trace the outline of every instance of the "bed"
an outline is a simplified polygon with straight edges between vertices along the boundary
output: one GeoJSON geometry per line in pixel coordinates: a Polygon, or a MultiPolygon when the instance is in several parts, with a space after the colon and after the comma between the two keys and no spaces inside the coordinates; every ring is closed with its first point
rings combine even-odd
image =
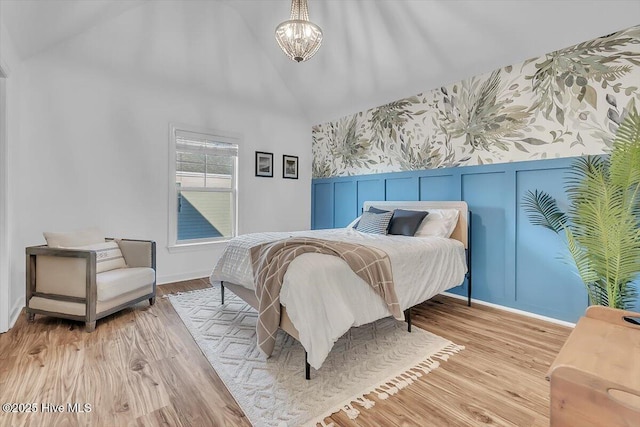
{"type": "MultiPolygon", "coordinates": [[[[468,304],[471,304],[470,245],[470,214],[466,203],[461,201],[433,202],[422,201],[412,202],[373,201],[364,203],[362,211],[367,211],[372,207],[385,210],[404,209],[411,210],[456,209],[459,213],[450,238],[371,235],[357,231],[350,226],[342,229],[318,230],[291,232],[257,233],[239,236],[231,240],[210,276],[211,283],[220,281],[223,305],[225,288],[232,292],[257,310],[259,302],[256,295],[249,249],[257,245],[289,238],[308,237],[354,243],[379,248],[389,254],[398,301],[407,321],[409,333],[411,329],[411,308],[438,294],[463,283],[465,276],[468,280],[468,304]]],[[[285,275],[280,295],[280,322],[279,327],[301,343],[305,350],[305,375],[309,380],[311,366],[318,370],[337,339],[354,326],[360,326],[391,315],[382,299],[339,258],[329,255],[310,253],[301,255],[292,261],[285,275]]]]}

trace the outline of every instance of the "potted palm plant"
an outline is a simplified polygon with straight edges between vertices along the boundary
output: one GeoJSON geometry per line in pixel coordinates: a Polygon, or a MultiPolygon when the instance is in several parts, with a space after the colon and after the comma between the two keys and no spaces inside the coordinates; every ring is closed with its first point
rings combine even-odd
{"type": "Polygon", "coordinates": [[[570,206],[566,213],[560,210],[555,199],[543,191],[530,191],[525,194],[523,204],[532,224],[543,226],[565,237],[570,255],[587,290],[590,303],[624,309],[632,308],[639,292],[633,285],[640,272],[640,116],[632,104],[630,111],[617,130],[610,156],[592,156],[579,158],[573,163],[565,186],[570,206]]]}

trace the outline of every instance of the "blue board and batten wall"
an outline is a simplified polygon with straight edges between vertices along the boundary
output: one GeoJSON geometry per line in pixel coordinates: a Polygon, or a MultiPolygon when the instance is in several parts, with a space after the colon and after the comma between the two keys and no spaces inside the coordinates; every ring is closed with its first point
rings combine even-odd
{"type": "MultiPolygon", "coordinates": [[[[574,322],[582,315],[588,304],[587,294],[570,260],[563,239],[547,229],[531,225],[521,203],[524,195],[529,190],[541,189],[555,197],[563,211],[568,207],[562,183],[573,158],[559,159],[367,175],[318,179],[312,180],[312,225],[314,229],[344,227],[359,215],[364,201],[373,200],[465,200],[472,212],[473,229],[472,234],[473,298],[562,320],[574,322]]],[[[450,291],[460,295],[466,295],[466,283],[450,291]]]]}
{"type": "MultiPolygon", "coordinates": [[[[640,105],[640,26],[635,26],[531,59],[321,124],[312,127],[313,145],[312,228],[343,227],[356,217],[365,200],[465,200],[473,214],[473,298],[572,322],[584,312],[588,302],[587,293],[572,264],[562,237],[544,228],[531,225],[520,203],[528,190],[542,189],[557,199],[562,210],[568,208],[563,186],[564,176],[576,156],[608,154],[618,127],[630,110],[640,105]]],[[[466,294],[466,284],[453,292],[466,294]]]]}

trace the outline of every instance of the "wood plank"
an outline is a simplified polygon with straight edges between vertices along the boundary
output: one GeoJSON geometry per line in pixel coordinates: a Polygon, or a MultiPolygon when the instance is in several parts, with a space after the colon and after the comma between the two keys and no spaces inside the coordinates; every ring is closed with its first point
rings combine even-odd
{"type": "MultiPolygon", "coordinates": [[[[145,302],[98,321],[95,333],[85,333],[80,322],[36,316],[36,323],[28,324],[22,315],[13,329],[0,336],[0,402],[44,402],[66,404],[68,400],[93,405],[90,413],[69,415],[15,414],[0,414],[0,425],[76,425],[183,426],[250,426],[249,422],[199,348],[164,295],[209,287],[207,278],[158,286],[156,306],[151,307],[145,302]]],[[[465,302],[439,295],[414,309],[413,325],[430,331],[467,347],[464,351],[452,357],[439,368],[419,379],[416,383],[383,401],[374,396],[375,408],[361,411],[357,420],[350,420],[342,411],[325,420],[340,426],[475,426],[485,424],[500,426],[543,426],[549,423],[549,385],[544,376],[570,332],[569,328],[483,306],[466,307],[465,302]]]]}
{"type": "Polygon", "coordinates": [[[85,418],[93,425],[113,425],[124,426],[131,420],[135,419],[131,401],[130,391],[127,387],[126,371],[120,363],[118,356],[118,348],[121,344],[115,338],[111,341],[101,341],[85,347],[85,360],[84,381],[78,387],[76,397],[79,403],[90,403],[93,411],[85,418]]]}
{"type": "Polygon", "coordinates": [[[172,406],[166,406],[144,416],[137,418],[135,423],[130,423],[131,426],[142,427],[152,426],[169,427],[189,427],[182,423],[178,414],[172,406]]]}

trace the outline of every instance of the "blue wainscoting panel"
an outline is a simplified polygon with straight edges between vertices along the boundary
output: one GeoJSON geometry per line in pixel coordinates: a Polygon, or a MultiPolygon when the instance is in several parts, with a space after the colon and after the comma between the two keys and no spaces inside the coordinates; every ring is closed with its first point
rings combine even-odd
{"type": "MultiPolygon", "coordinates": [[[[419,176],[419,194],[420,200],[429,201],[450,201],[461,200],[461,188],[460,181],[461,177],[459,173],[439,174],[435,171],[428,171],[432,173],[426,176],[419,176]]],[[[464,283],[459,286],[449,290],[449,292],[465,296],[468,296],[468,284],[466,278],[464,283]]]]}
{"type": "Polygon", "coordinates": [[[442,175],[440,176],[424,176],[419,178],[420,194],[420,200],[435,201],[445,201],[460,200],[459,191],[455,188],[453,175],[442,175]]]}
{"type": "Polygon", "coordinates": [[[365,179],[357,181],[357,215],[360,215],[364,202],[368,201],[385,200],[385,180],[381,179],[365,179]]]}
{"type": "Polygon", "coordinates": [[[386,179],[386,200],[391,201],[407,201],[409,200],[414,201],[418,200],[418,178],[413,176],[407,177],[390,177],[386,179]]]}
{"type": "MultiPolygon", "coordinates": [[[[516,238],[517,242],[516,267],[516,301],[517,307],[527,311],[531,311],[551,317],[567,320],[576,319],[583,313],[588,300],[586,291],[581,281],[576,278],[577,272],[569,257],[564,236],[560,236],[550,230],[531,224],[522,204],[519,204],[516,238]]],[[[565,173],[565,169],[538,169],[540,170],[518,171],[517,176],[517,199],[521,201],[528,191],[543,190],[555,198],[563,211],[567,211],[568,205],[567,198],[562,186],[565,173]]]]}
{"type": "MultiPolygon", "coordinates": [[[[473,294],[474,298],[559,319],[574,322],[583,314],[588,302],[584,286],[575,272],[575,268],[563,254],[567,253],[563,237],[539,226],[532,226],[522,206],[522,198],[527,191],[537,189],[547,191],[558,200],[561,209],[567,210],[567,199],[562,186],[573,159],[569,158],[439,169],[319,179],[312,180],[312,227],[316,229],[345,226],[360,213],[363,201],[371,200],[465,200],[473,214],[472,251],[473,294]]],[[[466,283],[449,291],[466,296],[466,283]]],[[[635,305],[640,311],[640,298],[635,305]]]]}
{"type": "Polygon", "coordinates": [[[313,187],[312,195],[313,201],[313,210],[312,227],[315,229],[320,229],[333,228],[334,207],[333,202],[333,182],[314,184],[313,187]]]}
{"type": "Polygon", "coordinates": [[[495,172],[493,173],[475,173],[462,175],[462,199],[467,202],[473,214],[472,248],[473,252],[473,296],[479,299],[502,304],[506,303],[505,276],[506,214],[507,208],[504,195],[506,189],[505,172],[495,172]]]}
{"type": "Polygon", "coordinates": [[[357,205],[357,183],[353,181],[346,181],[344,182],[336,182],[334,185],[334,228],[339,228],[347,226],[357,215],[358,210],[357,205]]]}

